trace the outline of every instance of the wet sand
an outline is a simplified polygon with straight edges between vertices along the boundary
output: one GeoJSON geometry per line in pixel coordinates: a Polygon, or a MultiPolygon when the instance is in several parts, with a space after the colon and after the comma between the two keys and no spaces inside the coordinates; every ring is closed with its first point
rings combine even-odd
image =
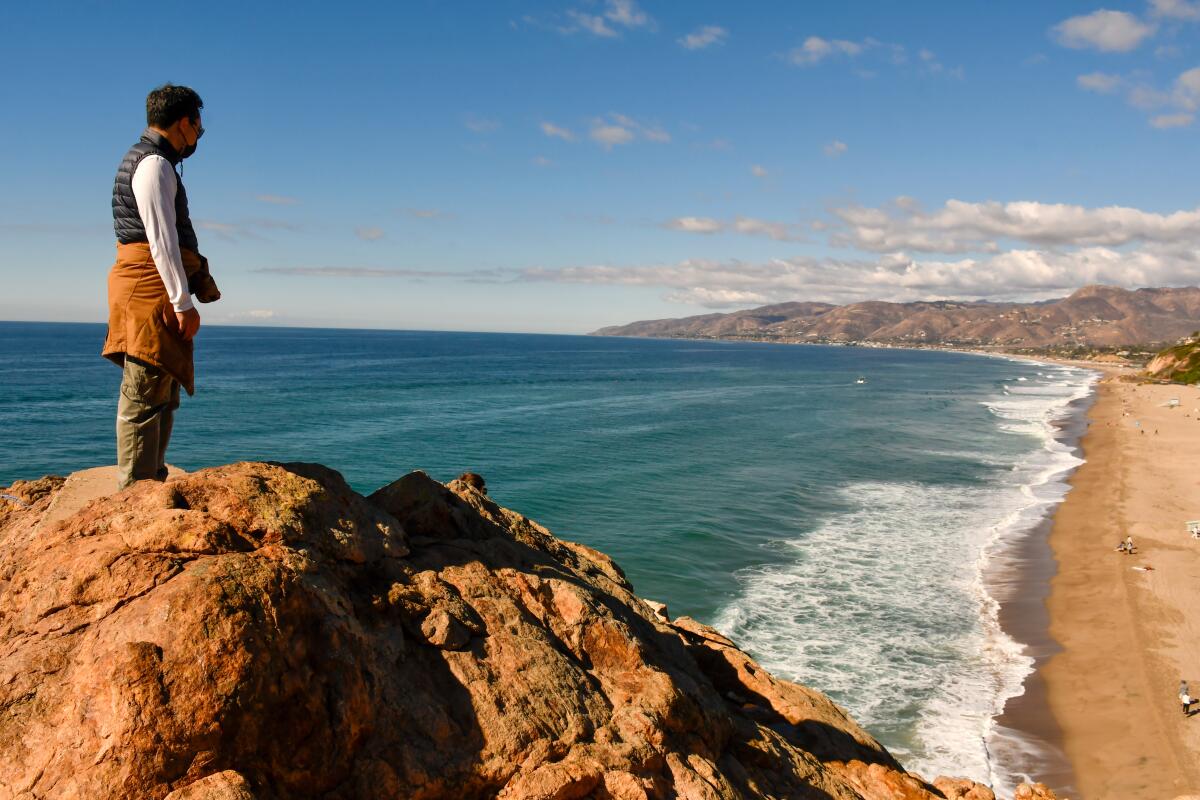
{"type": "Polygon", "coordinates": [[[1026,647],[1026,653],[1034,658],[1034,672],[1025,679],[1023,694],[1008,701],[1003,714],[996,720],[997,729],[989,745],[999,766],[1027,779],[1046,783],[1062,797],[1077,798],[1074,770],[1063,748],[1063,731],[1050,710],[1045,680],[1041,671],[1050,657],[1062,650],[1049,633],[1050,621],[1046,603],[1056,566],[1048,541],[1051,523],[1049,519],[1012,548],[993,555],[989,571],[989,593],[1000,602],[999,620],[1003,630],[1026,647]]]}
{"type": "MultiPolygon", "coordinates": [[[[1073,768],[1064,751],[1062,730],[1049,708],[1045,680],[1041,672],[1048,659],[1062,649],[1049,633],[1050,619],[1046,603],[1057,567],[1049,542],[1053,519],[1049,516],[1022,538],[992,551],[985,579],[989,594],[999,602],[999,623],[1006,633],[1025,646],[1025,652],[1034,659],[1034,671],[1025,681],[1023,694],[1010,699],[996,722],[997,728],[988,743],[998,768],[1029,780],[1044,782],[1062,797],[1077,797],[1073,768]]],[[[1077,457],[1082,457],[1080,442],[1088,427],[1086,415],[1095,398],[1090,396],[1072,403],[1071,415],[1056,423],[1058,441],[1070,447],[1077,457]]]]}
{"type": "Polygon", "coordinates": [[[1200,519],[1200,388],[1119,382],[1117,370],[1108,370],[1089,413],[1092,424],[1080,443],[1086,462],[1071,476],[1072,489],[1054,515],[1048,544],[1058,564],[1046,603],[1050,635],[1060,649],[1036,639],[1038,620],[1033,598],[1005,605],[1006,628],[1019,639],[1050,648],[1025,695],[1000,722],[1026,730],[1061,731],[1061,745],[1073,769],[1073,800],[1163,800],[1200,791],[1200,714],[1185,718],[1176,697],[1180,677],[1190,680],[1193,694],[1200,694],[1200,541],[1188,536],[1184,521],[1200,519]],[[1132,557],[1114,551],[1126,534],[1132,536],[1139,550],[1132,557]],[[1168,398],[1180,398],[1181,408],[1165,408],[1168,398]],[[1033,638],[1021,638],[1022,625],[1033,638]],[[1037,718],[1048,709],[1053,719],[1037,718]]]}

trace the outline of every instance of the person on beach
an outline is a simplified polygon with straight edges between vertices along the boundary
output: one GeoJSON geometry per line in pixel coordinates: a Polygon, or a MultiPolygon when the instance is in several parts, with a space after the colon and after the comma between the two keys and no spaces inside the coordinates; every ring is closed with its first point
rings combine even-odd
{"type": "Polygon", "coordinates": [[[1186,680],[1181,679],[1178,695],[1182,706],[1182,711],[1185,716],[1189,714],[1190,710],[1190,705],[1194,702],[1189,693],[1189,688],[1186,680]]]}
{"type": "Polygon", "coordinates": [[[141,479],[166,480],[166,452],[180,398],[180,385],[194,395],[193,339],[200,327],[200,316],[193,305],[190,293],[201,303],[221,298],[206,261],[200,254],[181,176],[175,169],[195,151],[204,131],[201,121],[202,99],[193,89],[168,83],[151,91],[146,100],[147,127],[121,160],[114,180],[112,206],[118,253],[108,278],[109,322],[102,355],[123,368],[116,418],[118,489],[122,489],[141,479]]]}
{"type": "Polygon", "coordinates": [[[1126,554],[1134,554],[1135,550],[1134,543],[1131,536],[1127,536],[1123,544],[1125,549],[1126,554]]]}

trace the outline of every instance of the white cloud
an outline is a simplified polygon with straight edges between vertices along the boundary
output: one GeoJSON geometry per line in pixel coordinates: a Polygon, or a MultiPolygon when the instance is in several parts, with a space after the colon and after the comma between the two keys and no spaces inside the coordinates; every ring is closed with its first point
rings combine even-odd
{"type": "Polygon", "coordinates": [[[550,159],[543,156],[537,156],[532,159],[532,163],[537,166],[545,168],[554,166],[555,162],[550,159]]]}
{"type": "Polygon", "coordinates": [[[238,224],[231,223],[227,223],[211,220],[198,220],[196,226],[203,230],[211,231],[225,238],[234,238],[243,232],[238,224]]]}
{"type": "Polygon", "coordinates": [[[697,305],[712,309],[727,308],[734,308],[767,304],[772,301],[770,295],[755,291],[729,289],[696,287],[674,291],[667,294],[664,299],[671,302],[689,305],[697,305]]]}
{"type": "Polygon", "coordinates": [[[254,196],[257,201],[275,205],[295,205],[299,204],[299,200],[293,197],[270,194],[262,194],[254,196]]]}
{"type": "Polygon", "coordinates": [[[680,45],[686,49],[692,50],[703,49],[713,45],[722,45],[728,36],[728,31],[723,27],[712,25],[706,25],[677,40],[680,45]]]}
{"type": "Polygon", "coordinates": [[[1069,252],[1052,249],[1015,250],[986,257],[953,260],[917,259],[902,253],[850,259],[799,257],[758,261],[690,259],[673,263],[620,266],[604,264],[555,268],[493,269],[459,271],[431,269],[340,267],[288,267],[258,268],[255,272],[298,277],[346,279],[431,279],[493,284],[531,282],[589,285],[620,285],[663,289],[668,300],[717,308],[801,299],[842,303],[884,298],[896,301],[939,299],[1035,300],[1061,296],[1081,286],[1096,283],[1128,287],[1193,285],[1200,266],[1200,251],[1193,246],[1148,244],[1132,252],[1093,246],[1069,252]]]}
{"type": "Polygon", "coordinates": [[[1194,114],[1188,113],[1180,113],[1176,114],[1160,115],[1151,118],[1150,123],[1153,127],[1161,129],[1190,126],[1194,121],[1194,114]]]}
{"type": "MultiPolygon", "coordinates": [[[[912,197],[900,197],[883,208],[836,208],[834,225],[813,224],[812,230],[832,229],[829,243],[875,253],[841,258],[801,256],[758,261],[692,259],[670,263],[458,270],[344,266],[265,268],[254,271],[310,278],[423,279],[492,284],[534,282],[591,285],[621,285],[660,289],[668,300],[717,308],[801,299],[842,303],[868,299],[1033,300],[1061,296],[1082,285],[1098,283],[1128,287],[1194,285],[1200,270],[1200,209],[1162,214],[1123,207],[1094,208],[1033,202],[974,203],[952,200],[928,213],[912,197]]],[[[790,241],[801,238],[801,226],[739,216],[729,220],[706,217],[680,217],[664,223],[665,228],[693,234],[731,233],[790,241]]]]}
{"type": "Polygon", "coordinates": [[[1094,72],[1078,76],[1076,81],[1079,86],[1086,90],[1104,94],[1113,92],[1122,85],[1123,81],[1119,76],[1098,72],[1094,72]]]}
{"type": "Polygon", "coordinates": [[[1191,124],[1196,111],[1200,110],[1200,66],[1181,73],[1170,87],[1163,89],[1145,82],[1145,73],[1135,73],[1128,79],[1099,72],[1080,76],[1076,82],[1083,88],[1091,91],[1111,93],[1119,88],[1128,87],[1125,97],[1129,105],[1142,110],[1158,112],[1148,120],[1152,126],[1158,128],[1182,127],[1191,124]],[[1132,79],[1141,82],[1131,83],[1132,79]]]}
{"type": "Polygon", "coordinates": [[[788,52],[788,60],[793,64],[800,66],[808,66],[817,64],[831,56],[838,55],[853,57],[860,55],[865,49],[873,44],[873,40],[867,40],[862,43],[839,39],[828,40],[818,36],[810,36],[799,46],[788,52]]]}
{"type": "Polygon", "coordinates": [[[736,233],[753,236],[764,236],[777,241],[804,241],[806,237],[796,232],[797,226],[784,223],[770,222],[753,218],[738,216],[734,221],[731,228],[736,233]]]}
{"type": "Polygon", "coordinates": [[[604,17],[585,13],[575,10],[568,10],[567,15],[574,25],[563,29],[564,32],[573,32],[581,29],[600,37],[612,38],[618,35],[616,31],[608,25],[604,17]]]}
{"type": "Polygon", "coordinates": [[[1155,27],[1142,22],[1128,12],[1101,9],[1090,14],[1069,18],[1051,29],[1059,43],[1072,49],[1094,49],[1105,52],[1127,52],[1137,48],[1143,41],[1155,32],[1155,27]]]}
{"type": "Polygon", "coordinates": [[[1150,0],[1152,15],[1157,17],[1181,20],[1200,20],[1200,3],[1192,2],[1185,0],[1150,0]]]}
{"type": "Polygon", "coordinates": [[[270,319],[275,317],[277,313],[273,310],[265,309],[253,309],[246,312],[246,316],[253,319],[270,319]]]}
{"type": "Polygon", "coordinates": [[[1174,102],[1181,108],[1191,112],[1200,109],[1200,66],[1182,73],[1176,80],[1173,95],[1174,102]]]}
{"type": "MultiPolygon", "coordinates": [[[[873,66],[886,65],[896,68],[913,63],[909,50],[905,45],[886,42],[870,37],[859,40],[831,39],[813,35],[784,54],[784,59],[795,66],[810,67],[833,60],[868,62],[873,66]]],[[[921,47],[916,54],[916,62],[910,69],[920,75],[942,75],[961,80],[966,76],[961,66],[948,69],[931,49],[921,47]]],[[[860,66],[853,70],[860,78],[871,79],[877,76],[878,71],[860,66]]]]}
{"type": "Polygon", "coordinates": [[[726,232],[750,236],[760,236],[779,241],[806,241],[806,237],[803,233],[799,225],[769,221],[751,217],[737,216],[730,222],[708,217],[679,217],[669,220],[663,224],[664,228],[690,233],[703,234],[712,234],[726,232]]]}
{"type": "Polygon", "coordinates": [[[768,177],[769,173],[767,169],[761,165],[755,164],[750,167],[750,171],[753,176],[759,178],[764,178],[768,177]]]}
{"type": "Polygon", "coordinates": [[[376,241],[384,237],[384,231],[378,227],[356,227],[354,232],[357,237],[365,241],[376,241]]]}
{"type": "MultiPolygon", "coordinates": [[[[621,113],[611,113],[604,117],[591,119],[588,138],[600,145],[607,151],[617,146],[629,144],[640,138],[645,141],[657,143],[667,143],[673,140],[670,133],[657,124],[646,124],[621,113]]],[[[545,136],[571,142],[575,142],[578,136],[570,129],[544,120],[539,126],[545,136]]]]}
{"type": "Polygon", "coordinates": [[[529,16],[525,17],[525,23],[542,27],[552,27],[560,33],[571,34],[582,30],[602,38],[614,38],[620,35],[617,27],[631,30],[641,28],[653,29],[655,25],[654,20],[632,0],[606,0],[604,10],[598,14],[572,9],[566,12],[567,23],[548,26],[529,16]]]}
{"type": "Polygon", "coordinates": [[[725,229],[725,224],[719,220],[702,217],[679,217],[668,221],[663,227],[675,230],[693,233],[710,234],[720,232],[725,229]]]}
{"type": "Polygon", "coordinates": [[[997,251],[997,240],[1003,239],[1053,247],[1070,246],[1094,246],[1117,247],[1139,242],[1200,244],[1200,209],[1161,214],[1125,207],[1088,208],[1076,205],[1039,203],[1029,201],[1002,203],[992,201],[979,203],[950,200],[941,208],[927,213],[912,205],[890,209],[853,206],[832,211],[844,228],[831,235],[832,244],[876,252],[911,251],[953,253],[997,251]]]}
{"type": "Polygon", "coordinates": [[[668,143],[672,140],[670,134],[660,126],[644,124],[626,115],[619,113],[610,113],[607,118],[597,118],[592,121],[588,137],[608,150],[619,145],[629,144],[639,137],[646,141],[657,143],[668,143]]]}
{"type": "Polygon", "coordinates": [[[559,138],[568,141],[575,141],[575,136],[573,132],[567,128],[561,127],[550,122],[544,121],[540,123],[540,127],[545,136],[552,138],[559,138]]]}
{"type": "Polygon", "coordinates": [[[627,28],[653,27],[653,20],[637,4],[634,0],[607,0],[607,8],[603,15],[609,20],[627,28]]]}
{"type": "Polygon", "coordinates": [[[627,128],[618,125],[608,124],[602,121],[596,121],[589,132],[589,138],[598,143],[606,150],[610,150],[615,146],[627,144],[635,140],[635,134],[627,128]]]}
{"type": "Polygon", "coordinates": [[[825,155],[831,158],[837,158],[846,153],[848,149],[848,145],[839,140],[834,140],[823,147],[825,155]]]}
{"type": "Polygon", "coordinates": [[[1194,249],[1167,250],[1153,246],[1129,253],[1096,246],[1067,253],[1050,250],[1016,250],[980,259],[970,258],[952,261],[914,259],[902,254],[884,255],[874,259],[792,258],[762,262],[691,260],[668,264],[629,266],[593,265],[555,269],[533,268],[519,271],[519,281],[654,287],[666,290],[665,299],[720,308],[800,299],[843,303],[884,297],[891,300],[956,299],[1033,300],[1060,297],[1081,286],[1096,283],[1128,287],[1194,285],[1200,254],[1194,249]]]}

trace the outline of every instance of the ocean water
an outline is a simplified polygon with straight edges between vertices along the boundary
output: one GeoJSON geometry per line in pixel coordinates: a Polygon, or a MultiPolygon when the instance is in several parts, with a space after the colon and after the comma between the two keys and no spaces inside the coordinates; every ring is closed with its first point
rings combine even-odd
{"type": "MultiPolygon", "coordinates": [[[[946,352],[529,335],[210,327],[197,340],[197,396],[183,399],[169,456],[188,471],[243,459],[319,461],[339,470],[364,494],[416,468],[445,481],[468,469],[484,475],[493,498],[540,521],[561,537],[584,542],[615,556],[641,594],[720,628],[773,671],[829,693],[906,763],[926,775],[956,774],[1008,788],[1016,768],[993,753],[994,718],[1018,692],[1033,660],[1000,628],[986,579],[990,552],[1029,533],[1065,493],[1065,475],[1079,462],[1056,426],[1090,391],[1094,374],[1078,369],[946,352]]],[[[0,483],[113,462],[113,418],[121,371],[99,357],[104,326],[0,322],[0,483]]]]}

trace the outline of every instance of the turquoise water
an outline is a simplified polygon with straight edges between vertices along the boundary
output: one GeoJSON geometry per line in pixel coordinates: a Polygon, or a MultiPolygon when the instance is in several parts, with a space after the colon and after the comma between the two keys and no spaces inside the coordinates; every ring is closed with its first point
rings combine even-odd
{"type": "MultiPolygon", "coordinates": [[[[416,468],[445,481],[468,469],[484,475],[493,498],[543,523],[558,535],[597,547],[618,559],[640,593],[726,630],[770,668],[831,693],[890,747],[928,773],[947,772],[1003,783],[1008,778],[987,747],[992,717],[1019,688],[1030,661],[997,627],[981,577],[990,548],[1029,529],[1062,494],[1061,476],[1076,462],[1049,425],[1087,392],[1091,376],[1079,370],[953,353],[808,346],[525,335],[208,327],[197,341],[197,396],[182,400],[169,459],[187,471],[243,459],[320,461],[339,470],[364,494],[416,468]]],[[[0,323],[0,483],[113,462],[113,419],[121,371],[99,357],[103,325],[0,323]]]]}

